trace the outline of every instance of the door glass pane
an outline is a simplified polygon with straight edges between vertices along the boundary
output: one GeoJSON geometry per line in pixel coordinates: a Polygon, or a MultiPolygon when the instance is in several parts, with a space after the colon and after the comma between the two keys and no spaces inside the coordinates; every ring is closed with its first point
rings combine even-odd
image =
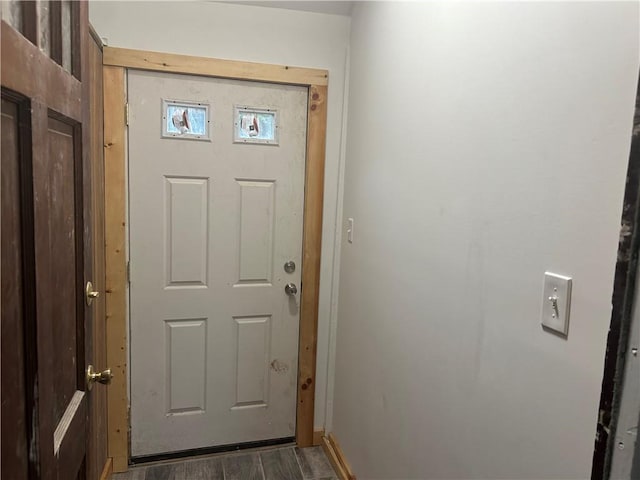
{"type": "Polygon", "coordinates": [[[210,136],[209,127],[210,127],[209,110],[209,105],[195,102],[177,102],[169,100],[163,100],[162,137],[181,138],[203,140],[209,140],[210,136]]]}
{"type": "Polygon", "coordinates": [[[0,5],[2,17],[3,20],[22,33],[23,29],[23,19],[22,2],[17,0],[13,0],[9,1],[1,1],[0,5]]]}
{"type": "Polygon", "coordinates": [[[49,57],[51,53],[50,38],[50,6],[48,1],[38,0],[37,3],[37,8],[39,24],[39,45],[41,50],[49,57]]]}
{"type": "Polygon", "coordinates": [[[72,29],[71,0],[63,0],[61,6],[61,12],[62,16],[61,20],[62,40],[62,65],[64,69],[70,72],[72,71],[72,29]]]}
{"type": "Polygon", "coordinates": [[[273,109],[256,108],[243,106],[236,106],[234,110],[234,143],[256,143],[278,145],[278,120],[277,111],[273,109]]]}

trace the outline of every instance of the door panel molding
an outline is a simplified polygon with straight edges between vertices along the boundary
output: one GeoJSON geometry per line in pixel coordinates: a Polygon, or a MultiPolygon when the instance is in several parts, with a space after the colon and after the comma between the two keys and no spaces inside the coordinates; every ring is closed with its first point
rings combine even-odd
{"type": "Polygon", "coordinates": [[[1,336],[2,368],[1,373],[2,387],[2,422],[1,449],[2,474],[14,478],[25,478],[36,473],[34,462],[29,462],[28,447],[33,437],[34,426],[32,416],[26,414],[38,406],[34,395],[37,373],[37,355],[26,355],[27,345],[36,345],[35,326],[35,273],[33,211],[33,192],[30,184],[32,165],[30,145],[26,137],[30,137],[30,104],[24,97],[2,90],[2,145],[0,157],[2,161],[1,217],[2,221],[1,250],[2,283],[1,336]]]}
{"type": "Polygon", "coordinates": [[[108,47],[104,47],[103,66],[105,118],[104,127],[105,152],[106,258],[107,360],[115,374],[108,392],[108,451],[113,460],[113,472],[127,471],[129,457],[127,375],[126,296],[128,291],[126,273],[126,209],[125,144],[126,140],[125,91],[126,68],[225,78],[307,86],[308,90],[307,119],[307,140],[303,234],[303,260],[298,367],[296,444],[301,447],[313,446],[319,286],[321,251],[327,109],[328,72],[324,70],[208,58],[108,47]]]}

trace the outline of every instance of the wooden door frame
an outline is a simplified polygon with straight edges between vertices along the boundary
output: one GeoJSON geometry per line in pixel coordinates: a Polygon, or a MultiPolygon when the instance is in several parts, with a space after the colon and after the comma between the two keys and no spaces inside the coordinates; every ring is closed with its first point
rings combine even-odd
{"type": "Polygon", "coordinates": [[[318,311],[321,249],[327,110],[328,74],[326,70],[218,59],[109,47],[103,49],[105,181],[106,285],[107,361],[115,375],[108,391],[108,455],[113,458],[113,472],[119,472],[128,469],[129,453],[129,425],[127,385],[127,339],[126,320],[127,316],[126,229],[127,222],[126,137],[126,69],[132,69],[304,86],[308,88],[307,134],[303,232],[302,292],[301,297],[296,420],[296,444],[301,447],[314,445],[314,411],[316,367],[318,311]]]}

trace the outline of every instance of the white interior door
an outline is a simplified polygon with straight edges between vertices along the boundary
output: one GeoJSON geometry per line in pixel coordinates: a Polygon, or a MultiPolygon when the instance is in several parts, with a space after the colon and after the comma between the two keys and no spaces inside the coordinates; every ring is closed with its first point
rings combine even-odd
{"type": "Polygon", "coordinates": [[[128,76],[129,133],[130,292],[131,446],[133,457],[207,447],[295,436],[299,295],[288,295],[284,288],[290,282],[300,288],[307,98],[307,88],[131,70],[128,76]],[[278,120],[274,135],[269,135],[269,120],[278,120]],[[294,261],[296,270],[288,274],[283,265],[294,261]],[[247,139],[234,142],[238,127],[247,139]]]}

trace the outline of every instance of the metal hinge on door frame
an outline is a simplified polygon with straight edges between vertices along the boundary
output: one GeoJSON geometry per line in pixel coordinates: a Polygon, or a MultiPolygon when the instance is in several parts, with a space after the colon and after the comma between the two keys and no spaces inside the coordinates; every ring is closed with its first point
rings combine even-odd
{"type": "Polygon", "coordinates": [[[130,271],[130,261],[127,261],[126,270],[126,280],[129,285],[131,281],[130,278],[131,278],[130,271]]]}
{"type": "Polygon", "coordinates": [[[128,127],[129,125],[129,105],[127,102],[125,105],[125,122],[128,127]]]}

